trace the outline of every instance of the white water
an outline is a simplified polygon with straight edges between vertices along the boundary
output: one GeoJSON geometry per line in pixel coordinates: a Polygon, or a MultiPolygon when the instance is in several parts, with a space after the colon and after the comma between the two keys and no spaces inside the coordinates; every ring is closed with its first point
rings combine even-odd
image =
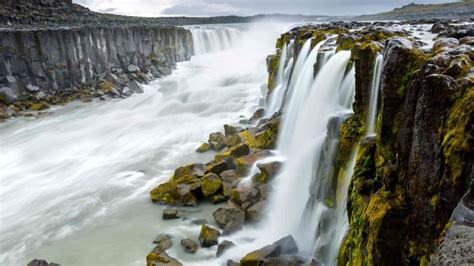
{"type": "MultiPolygon", "coordinates": [[[[215,249],[200,249],[197,254],[190,256],[183,252],[178,242],[185,237],[197,238],[199,227],[187,221],[161,221],[161,207],[151,204],[148,193],[151,189],[169,178],[173,169],[184,164],[198,161],[207,162],[213,153],[199,155],[193,151],[210,133],[221,129],[222,125],[251,115],[261,95],[260,85],[266,81],[265,58],[273,49],[275,40],[285,28],[279,26],[263,24],[241,34],[242,42],[238,47],[225,47],[210,40],[209,50],[228,49],[224,51],[194,57],[191,61],[180,63],[172,75],[145,86],[145,92],[126,99],[83,104],[78,102],[55,108],[45,116],[36,119],[20,118],[0,124],[0,239],[0,265],[24,265],[34,258],[43,258],[65,265],[143,265],[146,255],[153,247],[152,241],[157,234],[165,232],[173,235],[174,246],[169,255],[178,257],[186,265],[219,265],[208,263],[209,258],[214,257],[215,249]]],[[[202,206],[193,217],[212,219],[209,212],[215,209],[202,206]]]]}
{"type": "Polygon", "coordinates": [[[233,27],[223,26],[201,26],[191,28],[193,42],[194,54],[197,55],[224,50],[239,46],[242,41],[242,32],[238,29],[233,27]]]}
{"type": "Polygon", "coordinates": [[[378,106],[379,93],[381,77],[382,70],[383,64],[383,55],[379,54],[376,58],[374,67],[370,95],[370,100],[368,109],[367,120],[366,124],[367,124],[366,134],[369,136],[375,134],[376,121],[378,106]]]}
{"type": "MultiPolygon", "coordinates": [[[[282,149],[283,156],[289,158],[275,181],[275,191],[270,202],[269,215],[269,223],[266,227],[271,231],[269,235],[276,238],[291,234],[295,237],[302,251],[310,251],[314,236],[311,232],[315,229],[315,224],[301,223],[306,204],[310,196],[309,189],[313,175],[313,162],[318,162],[326,135],[329,118],[332,114],[340,112],[341,108],[338,96],[335,92],[343,83],[345,69],[350,56],[349,52],[344,51],[336,54],[326,63],[318,74],[304,103],[299,109],[295,125],[289,138],[281,140],[290,143],[281,143],[288,150],[282,149]]],[[[293,92],[296,93],[307,93],[303,89],[293,92]]],[[[285,119],[281,128],[286,129],[285,119]]]]}

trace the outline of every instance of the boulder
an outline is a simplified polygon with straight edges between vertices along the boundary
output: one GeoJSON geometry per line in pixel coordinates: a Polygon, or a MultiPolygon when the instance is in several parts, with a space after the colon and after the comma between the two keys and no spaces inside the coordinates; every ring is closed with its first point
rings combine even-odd
{"type": "Polygon", "coordinates": [[[229,164],[226,160],[222,160],[218,161],[215,161],[210,163],[207,167],[206,173],[213,173],[218,175],[224,171],[225,171],[230,169],[229,164]]]}
{"type": "Polygon", "coordinates": [[[30,109],[34,111],[40,111],[44,110],[49,109],[49,105],[45,102],[42,102],[38,103],[31,105],[30,109]]]}
{"type": "Polygon", "coordinates": [[[238,134],[234,134],[226,137],[225,145],[228,147],[231,147],[236,145],[240,143],[241,143],[242,140],[238,134]]]}
{"type": "Polygon", "coordinates": [[[203,176],[204,176],[205,172],[204,165],[200,163],[195,163],[197,164],[192,164],[177,168],[174,172],[173,178],[176,179],[181,177],[185,175],[190,175],[195,176],[199,178],[203,176]]]}
{"type": "Polygon", "coordinates": [[[234,222],[230,222],[224,226],[223,235],[230,235],[243,229],[243,224],[241,221],[238,221],[234,222]]]}
{"type": "Polygon", "coordinates": [[[180,218],[178,214],[179,212],[179,211],[175,209],[170,209],[167,208],[163,209],[163,214],[162,216],[163,220],[179,219],[180,218]]]}
{"type": "Polygon", "coordinates": [[[224,202],[228,199],[227,197],[221,194],[215,194],[210,197],[211,201],[215,204],[218,204],[224,202]]]}
{"type": "Polygon", "coordinates": [[[147,266],[164,266],[162,265],[171,266],[182,266],[182,265],[179,261],[174,258],[170,257],[166,252],[159,249],[160,248],[154,248],[153,251],[148,254],[146,258],[147,266]]]}
{"type": "Polygon", "coordinates": [[[225,228],[226,225],[232,222],[240,224],[243,224],[245,220],[245,212],[238,206],[231,202],[228,202],[225,206],[218,208],[213,214],[213,216],[217,223],[221,228],[225,228]]]}
{"type": "Polygon", "coordinates": [[[138,66],[131,64],[127,67],[128,72],[131,73],[137,73],[141,71],[141,70],[138,66]]]}
{"type": "Polygon", "coordinates": [[[224,128],[225,136],[230,136],[236,134],[242,130],[242,129],[237,127],[226,124],[225,126],[224,124],[224,128]]]}
{"type": "Polygon", "coordinates": [[[274,162],[262,163],[258,163],[257,166],[260,170],[260,173],[258,174],[254,177],[254,181],[259,182],[257,183],[263,184],[267,183],[273,179],[275,177],[281,166],[281,162],[276,161],[274,162]]]}
{"type": "Polygon", "coordinates": [[[196,152],[201,153],[207,152],[207,151],[211,150],[211,145],[207,143],[202,143],[196,150],[196,152]]]}
{"type": "Polygon", "coordinates": [[[456,48],[459,44],[459,40],[454,38],[444,38],[437,40],[433,45],[433,50],[435,51],[439,51],[442,49],[456,48]]]}
{"type": "Polygon", "coordinates": [[[164,251],[170,248],[171,248],[172,245],[171,236],[165,234],[161,234],[157,236],[153,242],[153,244],[156,244],[156,249],[158,249],[162,251],[164,251]]]}
{"type": "Polygon", "coordinates": [[[216,256],[219,257],[227,250],[235,246],[236,245],[232,242],[227,240],[224,240],[219,244],[217,249],[216,256]]]}
{"type": "Polygon", "coordinates": [[[241,177],[236,170],[232,169],[224,171],[219,175],[223,181],[231,183],[233,183],[235,182],[241,177]]]}
{"type": "Polygon", "coordinates": [[[199,240],[202,247],[210,247],[218,244],[218,239],[220,236],[220,232],[216,229],[209,227],[205,225],[202,225],[199,237],[199,240]]]}
{"type": "Polygon", "coordinates": [[[195,190],[201,187],[201,185],[200,181],[196,176],[192,175],[185,175],[183,176],[178,178],[173,181],[176,183],[177,190],[179,195],[182,196],[188,195],[190,192],[195,190]]]}
{"type": "MultiPolygon", "coordinates": [[[[150,192],[151,200],[156,203],[165,204],[173,206],[197,206],[198,202],[196,196],[191,192],[184,194],[179,194],[177,184],[171,181],[162,184],[157,187],[150,192]]],[[[181,189],[181,193],[190,188],[182,185],[181,189]]]]}
{"type": "MultiPolygon", "coordinates": [[[[292,236],[287,236],[277,241],[270,245],[264,247],[260,249],[247,254],[240,260],[241,266],[252,266],[265,265],[269,258],[276,258],[283,255],[287,255],[294,254],[298,253],[298,249],[295,241],[292,236]]],[[[279,265],[277,264],[267,264],[270,265],[279,265]]]]}
{"type": "Polygon", "coordinates": [[[219,190],[222,186],[222,181],[219,177],[219,176],[213,173],[209,173],[200,179],[201,185],[201,189],[203,193],[204,196],[207,197],[214,194],[219,191],[219,190]]]}
{"type": "Polygon", "coordinates": [[[184,239],[180,241],[183,248],[186,253],[195,253],[198,249],[199,248],[197,243],[195,241],[188,239],[184,239]]]}
{"type": "Polygon", "coordinates": [[[244,205],[242,204],[246,203],[251,205],[255,203],[259,200],[259,192],[256,188],[250,187],[239,187],[237,188],[232,190],[231,196],[231,200],[239,205],[244,205]]]}
{"type": "Polygon", "coordinates": [[[17,93],[15,93],[13,89],[9,87],[0,87],[0,102],[2,102],[6,104],[9,104],[17,101],[18,100],[18,96],[17,93]]]}
{"type": "Polygon", "coordinates": [[[226,142],[226,138],[223,133],[217,132],[215,133],[211,133],[209,136],[208,142],[210,145],[211,149],[218,151],[222,150],[226,145],[225,142],[226,142]]]}
{"type": "Polygon", "coordinates": [[[259,201],[246,210],[246,218],[247,220],[256,222],[260,221],[263,215],[263,211],[266,204],[266,202],[264,201],[259,201]]]}
{"type": "Polygon", "coordinates": [[[26,265],[29,266],[60,266],[60,264],[54,263],[49,263],[45,260],[39,259],[35,259],[31,261],[26,265]]]}
{"type": "Polygon", "coordinates": [[[432,32],[430,33],[436,33],[434,34],[440,33],[449,29],[450,27],[449,23],[443,22],[441,21],[434,24],[433,25],[430,31],[432,32]]]}

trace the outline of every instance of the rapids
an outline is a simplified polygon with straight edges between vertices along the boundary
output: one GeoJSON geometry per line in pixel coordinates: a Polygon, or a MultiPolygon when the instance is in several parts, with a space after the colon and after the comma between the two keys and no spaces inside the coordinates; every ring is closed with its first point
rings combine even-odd
{"type": "MultiPolygon", "coordinates": [[[[34,258],[42,258],[65,265],[142,265],[146,255],[153,247],[152,240],[161,232],[187,237],[197,237],[199,226],[191,225],[189,221],[171,222],[161,220],[162,207],[152,204],[149,198],[149,190],[168,179],[175,167],[192,162],[209,160],[213,154],[199,155],[194,151],[210,132],[222,130],[222,125],[238,121],[243,117],[249,117],[255,110],[262,97],[263,86],[267,79],[265,56],[273,52],[275,39],[287,28],[280,25],[261,24],[244,27],[205,26],[192,28],[196,55],[188,62],[179,63],[173,74],[145,85],[145,92],[126,99],[101,101],[86,104],[77,102],[61,107],[55,107],[39,118],[19,118],[0,124],[0,210],[0,265],[24,265],[34,258]]],[[[206,266],[207,251],[202,249],[193,257],[188,258],[183,254],[176,237],[174,248],[169,254],[178,257],[186,264],[187,259],[206,266]]],[[[209,218],[212,208],[196,208],[195,218],[209,218]]]]}

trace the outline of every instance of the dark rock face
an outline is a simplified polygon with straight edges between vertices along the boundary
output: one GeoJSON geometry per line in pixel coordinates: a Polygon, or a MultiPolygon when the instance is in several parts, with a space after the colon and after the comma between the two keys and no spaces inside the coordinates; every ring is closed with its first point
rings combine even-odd
{"type": "MultiPolygon", "coordinates": [[[[1,98],[9,103],[18,99],[23,99],[40,94],[55,95],[65,91],[76,91],[86,87],[93,87],[101,81],[107,80],[111,87],[119,86],[120,81],[111,79],[109,74],[113,72],[118,75],[126,71],[129,79],[140,81],[147,81],[137,73],[129,71],[131,65],[140,70],[146,76],[159,76],[170,72],[176,62],[190,59],[192,51],[192,42],[191,33],[185,29],[173,27],[143,27],[61,29],[39,30],[11,31],[6,30],[0,31],[0,87],[4,97],[1,98]]],[[[132,83],[128,85],[134,91],[140,92],[141,88],[132,83]]]]}
{"type": "MultiPolygon", "coordinates": [[[[385,44],[383,73],[381,79],[381,102],[375,140],[365,139],[360,143],[353,177],[349,190],[348,211],[351,228],[340,251],[338,263],[342,265],[349,263],[396,265],[426,264],[437,247],[439,239],[460,199],[466,192],[473,173],[474,157],[473,153],[474,133],[472,126],[474,117],[473,97],[474,93],[472,79],[466,78],[473,67],[471,56],[457,39],[442,39],[437,42],[430,53],[421,52],[408,38],[390,38],[385,44]]],[[[364,128],[358,122],[342,126],[342,136],[350,135],[355,136],[364,128]]],[[[467,232],[465,227],[455,225],[453,230],[467,232]]],[[[356,117],[365,107],[354,109],[356,117]]],[[[463,252],[468,251],[462,247],[457,247],[463,252]]],[[[448,232],[447,240],[453,237],[448,232]]],[[[471,233],[466,233],[467,241],[471,233]]]]}
{"type": "Polygon", "coordinates": [[[292,264],[288,264],[288,260],[280,256],[290,255],[298,253],[298,248],[295,241],[292,236],[287,236],[277,241],[270,245],[264,247],[260,249],[247,254],[240,261],[241,266],[267,265],[294,265],[292,264]],[[276,260],[279,260],[280,262],[276,264],[276,260]]]}

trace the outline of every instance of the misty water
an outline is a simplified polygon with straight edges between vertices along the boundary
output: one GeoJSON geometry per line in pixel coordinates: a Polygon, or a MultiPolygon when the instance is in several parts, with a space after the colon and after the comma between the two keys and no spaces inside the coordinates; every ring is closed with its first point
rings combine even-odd
{"type": "MultiPolygon", "coordinates": [[[[239,34],[213,51],[204,49],[187,62],[179,63],[173,74],[145,86],[145,92],[126,99],[102,101],[84,104],[78,102],[55,108],[39,118],[19,118],[0,124],[0,169],[1,221],[0,230],[2,236],[0,265],[24,265],[33,258],[40,257],[66,265],[142,265],[146,255],[153,247],[152,240],[160,233],[197,237],[200,228],[185,221],[178,223],[161,220],[162,207],[152,204],[149,198],[149,191],[160,183],[166,181],[176,167],[187,163],[210,160],[212,153],[200,155],[193,151],[206,139],[210,132],[219,131],[224,124],[235,122],[254,113],[264,92],[262,88],[267,78],[265,57],[274,51],[274,43],[279,34],[288,28],[280,25],[261,24],[230,29],[239,34]]],[[[213,209],[200,206],[192,217],[208,217],[213,209]]],[[[204,26],[196,30],[205,30],[204,26]]]]}

